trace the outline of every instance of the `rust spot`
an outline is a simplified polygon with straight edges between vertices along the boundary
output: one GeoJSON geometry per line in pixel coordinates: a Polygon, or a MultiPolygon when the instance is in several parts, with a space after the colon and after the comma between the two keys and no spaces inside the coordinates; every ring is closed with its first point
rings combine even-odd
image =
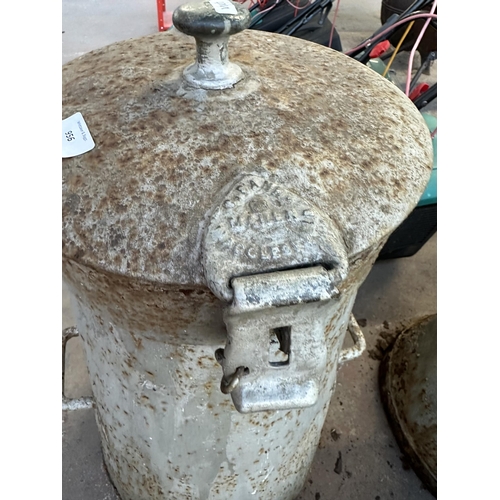
{"type": "MultiPolygon", "coordinates": [[[[200,220],[212,204],[216,194],[236,173],[259,165],[269,170],[279,183],[296,185],[299,192],[315,201],[321,209],[351,225],[376,224],[373,234],[388,232],[406,210],[402,204],[389,218],[375,201],[370,209],[381,216],[367,218],[363,193],[372,186],[381,167],[400,174],[401,179],[413,178],[413,185],[401,181],[401,200],[407,190],[425,187],[431,162],[431,145],[421,132],[425,126],[410,107],[388,83],[378,82],[366,69],[319,46],[302,55],[298,48],[302,41],[293,39],[286,45],[267,43],[270,35],[250,31],[233,41],[233,52],[258,75],[259,87],[244,98],[230,99],[232,90],[225,92],[226,99],[221,101],[217,92],[210,93],[200,114],[197,102],[179,97],[171,83],[159,83],[187,59],[179,35],[168,34],[169,50],[160,50],[154,65],[148,63],[155,37],[127,44],[122,42],[79,58],[63,67],[63,111],[67,114],[81,108],[94,135],[100,138],[98,146],[85,155],[64,160],[63,176],[64,256],[98,267],[104,262],[110,271],[148,277],[153,281],[183,284],[203,283],[203,273],[193,265],[197,257],[192,251],[200,220]],[[344,221],[345,215],[337,212],[353,188],[361,193],[353,202],[352,219],[344,221]],[[174,248],[184,256],[173,275],[157,263],[169,261],[174,248]],[[108,229],[120,226],[129,230],[121,240],[112,239],[117,255],[110,255],[108,229]],[[317,183],[315,179],[327,176],[324,160],[334,165],[331,182],[317,183]],[[403,135],[417,146],[413,154],[398,138],[403,135]],[[160,205],[167,200],[180,200],[174,208],[163,210],[160,205]],[[197,207],[180,206],[185,199],[198,199],[197,207]],[[294,65],[277,63],[280,59],[296,61],[294,65]],[[300,89],[305,85],[314,90],[306,94],[300,89]],[[405,162],[396,148],[405,149],[405,162]],[[258,105],[258,120],[264,126],[256,126],[255,118],[258,105]],[[339,168],[345,181],[335,178],[339,168]],[[152,191],[141,189],[146,180],[152,191]],[[227,119],[220,120],[221,105],[227,119]],[[382,147],[390,143],[396,145],[392,150],[382,147]],[[155,225],[148,225],[154,213],[155,225]],[[109,221],[109,225],[101,227],[102,221],[109,221]],[[403,175],[411,169],[412,176],[403,175]],[[167,240],[165,234],[176,236],[167,240]]],[[[395,184],[380,190],[381,207],[393,195],[395,184]]],[[[354,251],[360,251],[367,242],[354,240],[354,251]]]]}
{"type": "Polygon", "coordinates": [[[141,337],[139,337],[135,336],[132,332],[130,334],[133,339],[137,349],[143,349],[143,341],[141,337]]]}

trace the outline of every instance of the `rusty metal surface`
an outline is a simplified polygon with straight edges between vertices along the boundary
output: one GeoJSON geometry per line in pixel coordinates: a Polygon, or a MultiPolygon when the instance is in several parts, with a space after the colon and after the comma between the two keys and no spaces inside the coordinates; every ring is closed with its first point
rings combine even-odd
{"type": "MultiPolygon", "coordinates": [[[[255,498],[275,498],[281,500],[292,500],[301,489],[314,455],[335,382],[337,361],[354,298],[352,291],[342,295],[325,332],[326,367],[319,382],[320,392],[317,403],[309,408],[241,414],[235,410],[230,398],[219,391],[220,368],[214,356],[215,347],[222,347],[225,342],[225,329],[214,330],[204,343],[191,342],[204,337],[206,326],[201,326],[197,316],[196,293],[185,296],[184,303],[187,311],[193,311],[190,320],[181,312],[181,331],[186,340],[179,342],[176,304],[176,294],[143,288],[143,297],[148,304],[162,304],[159,313],[165,317],[162,331],[145,331],[147,322],[140,331],[130,329],[129,302],[119,298],[123,291],[118,287],[107,291],[124,311],[121,317],[111,316],[106,302],[102,304],[97,295],[85,291],[93,288],[85,269],[80,266],[72,268],[73,281],[69,285],[80,306],[77,323],[85,345],[95,401],[97,423],[101,437],[104,457],[109,473],[123,500],[174,499],[249,500],[255,498]],[[214,346],[210,343],[217,335],[220,341],[214,346]]],[[[213,318],[205,317],[206,324],[217,325],[223,306],[218,301],[220,310],[212,309],[213,318]]]]}
{"type": "Polygon", "coordinates": [[[434,314],[403,331],[396,339],[392,348],[384,358],[380,368],[380,386],[382,399],[389,421],[401,448],[408,457],[413,468],[428,489],[435,495],[437,494],[437,315],[434,314]]]}
{"type": "MultiPolygon", "coordinates": [[[[338,371],[338,379],[322,432],[322,436],[303,490],[295,500],[335,499],[350,500],[373,500],[379,495],[381,499],[428,500],[434,497],[426,490],[421,488],[421,482],[403,458],[384,414],[376,379],[379,363],[366,353],[357,360],[344,364],[338,371]],[[340,475],[332,471],[340,450],[342,454],[343,469],[340,475]]],[[[374,349],[381,333],[394,331],[400,320],[429,314],[435,310],[435,258],[436,236],[412,259],[401,259],[375,264],[357,296],[354,311],[366,337],[368,350],[374,349]],[[406,293],[409,279],[411,278],[415,292],[411,294],[406,293]],[[382,321],[388,318],[390,331],[383,327],[382,321]],[[372,311],[381,313],[374,317],[372,311]],[[407,275],[404,269],[411,269],[407,275]]],[[[102,464],[102,453],[93,411],[67,413],[63,418],[63,500],[118,500],[102,464]]],[[[76,358],[69,357],[67,366],[69,383],[81,370],[76,358]]],[[[82,383],[73,390],[72,396],[87,395],[86,384],[82,383]]],[[[69,342],[70,355],[75,344],[80,345],[80,339],[69,342]]],[[[73,316],[68,316],[64,327],[75,323],[73,316]]],[[[349,345],[346,338],[345,347],[349,345]]]]}
{"type": "Polygon", "coordinates": [[[293,500],[302,488],[315,452],[336,380],[337,364],[357,289],[368,273],[380,247],[375,247],[352,266],[349,278],[341,283],[339,300],[334,305],[329,322],[325,329],[326,366],[318,382],[319,394],[317,403],[309,408],[241,414],[235,410],[230,397],[219,390],[220,369],[213,352],[225,345],[226,333],[222,316],[224,304],[204,287],[184,288],[157,285],[93,270],[78,263],[64,260],[63,273],[78,304],[77,324],[85,346],[95,402],[96,419],[108,472],[123,500],[176,499],[242,500],[258,498],[274,498],[278,500],[293,500]]]}
{"type": "MultiPolygon", "coordinates": [[[[193,88],[182,77],[184,69],[195,60],[194,41],[178,33],[164,33],[116,44],[72,61],[63,68],[63,115],[81,111],[97,145],[90,153],[63,161],[63,273],[78,304],[77,324],[85,346],[95,402],[96,418],[108,471],[123,500],[167,499],[240,500],[256,498],[293,499],[300,491],[315,452],[336,379],[337,364],[356,294],[388,235],[414,207],[426,185],[432,166],[432,146],[425,122],[411,103],[389,82],[349,58],[321,46],[280,35],[247,31],[234,36],[229,43],[231,59],[243,69],[244,79],[224,91],[193,88]],[[325,345],[324,368],[317,373],[317,403],[305,408],[242,414],[235,411],[230,396],[219,391],[220,368],[213,354],[227,342],[223,311],[230,297],[214,281],[224,282],[228,276],[216,274],[238,254],[209,256],[218,240],[213,238],[228,214],[219,217],[217,210],[237,201],[238,181],[259,178],[258,186],[281,186],[283,195],[255,193],[231,214],[244,220],[243,256],[229,278],[246,262],[245,275],[270,270],[264,241],[256,240],[260,225],[272,222],[269,234],[288,233],[281,243],[306,242],[310,247],[295,262],[293,251],[275,265],[282,267],[328,263],[337,291],[320,332],[325,345]],[[311,223],[315,231],[304,236],[302,222],[311,223]],[[252,242],[259,246],[258,259],[248,247],[252,242]],[[216,269],[214,280],[208,268],[216,269]]],[[[240,230],[230,225],[230,235],[240,230]]]]}
{"type": "Polygon", "coordinates": [[[351,261],[389,234],[415,206],[431,174],[432,146],[424,120],[408,99],[395,87],[365,67],[343,55],[321,46],[289,37],[248,30],[232,37],[229,43],[231,59],[242,67],[246,77],[233,88],[220,91],[193,89],[182,83],[182,70],[195,59],[194,40],[179,33],[163,33],[115,44],[71,61],[63,67],[63,117],[81,111],[97,145],[91,152],[63,161],[63,256],[89,266],[154,282],[198,286],[206,284],[201,261],[201,244],[211,209],[239,174],[254,174],[286,188],[325,214],[339,228],[351,261]]]}

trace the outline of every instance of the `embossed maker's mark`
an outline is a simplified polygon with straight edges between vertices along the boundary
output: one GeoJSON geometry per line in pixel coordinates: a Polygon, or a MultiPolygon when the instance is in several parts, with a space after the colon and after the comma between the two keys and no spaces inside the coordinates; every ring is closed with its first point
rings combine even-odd
{"type": "Polygon", "coordinates": [[[232,296],[230,281],[231,277],[303,266],[320,264],[329,269],[335,267],[347,267],[343,263],[346,259],[342,240],[334,223],[311,203],[285,188],[256,175],[247,175],[228,190],[212,213],[203,244],[204,266],[207,281],[216,295],[227,300],[232,296]]]}
{"type": "Polygon", "coordinates": [[[270,209],[263,211],[256,211],[240,215],[232,215],[227,217],[226,221],[233,232],[242,232],[249,229],[258,230],[265,230],[277,225],[282,225],[287,223],[298,224],[315,224],[314,214],[308,209],[297,210],[290,208],[279,210],[270,209]]]}
{"type": "Polygon", "coordinates": [[[237,243],[231,248],[231,252],[234,257],[239,259],[244,258],[254,261],[261,261],[278,260],[290,257],[297,253],[298,249],[293,243],[282,243],[274,245],[263,245],[251,244],[246,246],[241,243],[237,243]]]}
{"type": "MultiPolygon", "coordinates": [[[[225,223],[225,228],[232,233],[243,233],[249,230],[260,231],[269,231],[285,225],[305,225],[314,226],[316,218],[312,210],[308,207],[293,206],[299,199],[293,200],[288,192],[266,180],[255,178],[244,179],[244,180],[237,184],[222,203],[222,209],[224,214],[221,218],[225,223]]],[[[311,228],[306,226],[299,229],[310,232],[311,228]]],[[[279,252],[287,254],[286,250],[279,252]]],[[[270,252],[276,255],[278,251],[270,252]]]]}

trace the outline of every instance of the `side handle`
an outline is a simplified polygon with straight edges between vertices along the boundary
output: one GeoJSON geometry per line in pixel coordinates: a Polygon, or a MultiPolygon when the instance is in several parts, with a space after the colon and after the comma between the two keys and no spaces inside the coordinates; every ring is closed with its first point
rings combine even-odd
{"type": "Polygon", "coordinates": [[[366,347],[366,342],[362,331],[353,314],[351,313],[347,329],[354,342],[354,345],[341,351],[339,357],[339,364],[343,364],[344,362],[352,360],[358,357],[365,351],[366,347]]]}

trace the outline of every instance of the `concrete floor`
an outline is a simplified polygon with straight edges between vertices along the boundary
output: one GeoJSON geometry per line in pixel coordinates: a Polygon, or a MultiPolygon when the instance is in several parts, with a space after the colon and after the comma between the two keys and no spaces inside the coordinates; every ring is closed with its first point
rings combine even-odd
{"type": "MultiPolygon", "coordinates": [[[[437,234],[414,257],[377,262],[359,292],[353,312],[363,328],[367,343],[367,351],[358,359],[345,364],[339,370],[337,386],[323,430],[321,440],[306,485],[297,500],[364,500],[374,499],[429,500],[433,498],[406,463],[390,429],[380,401],[377,379],[380,354],[398,329],[415,319],[436,312],[436,252],[437,234]]],[[[124,39],[157,32],[156,3],[152,0],[96,0],[83,3],[75,0],[62,0],[63,30],[62,59],[64,63],[90,50],[124,39]]],[[[119,500],[104,469],[93,409],[63,414],[63,451],[62,500],[119,500]]],[[[352,47],[379,27],[380,0],[344,0],[339,9],[337,25],[345,50],[352,47]]],[[[71,397],[91,395],[83,351],[78,339],[68,342],[66,394],[71,397]]],[[[68,294],[63,283],[63,328],[74,324],[68,294]]],[[[174,3],[167,0],[167,7],[172,9],[181,2],[174,3]]]]}

